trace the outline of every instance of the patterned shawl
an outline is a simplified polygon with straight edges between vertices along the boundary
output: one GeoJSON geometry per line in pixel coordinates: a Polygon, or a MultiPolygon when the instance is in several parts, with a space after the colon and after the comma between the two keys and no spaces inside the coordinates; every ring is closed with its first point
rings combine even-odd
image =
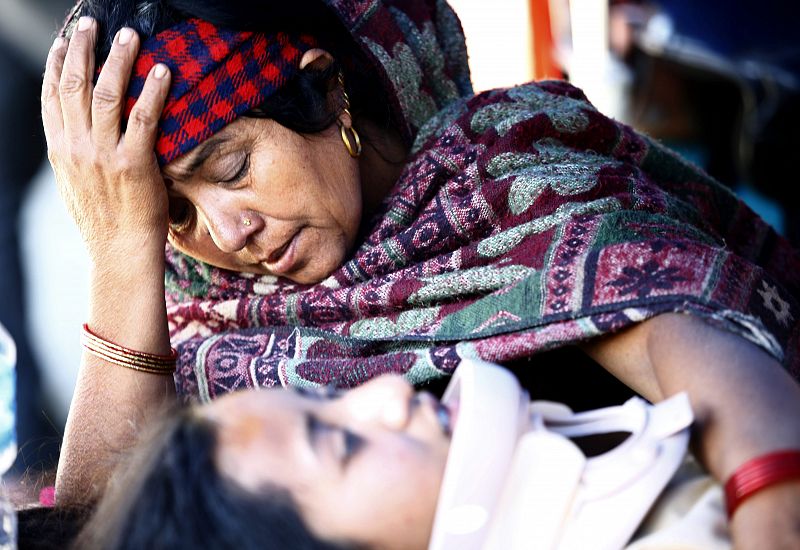
{"type": "Polygon", "coordinates": [[[248,387],[332,384],[339,387],[353,386],[382,373],[395,372],[418,384],[451,373],[462,357],[477,357],[503,363],[612,332],[664,312],[688,312],[752,341],[784,364],[794,376],[800,375],[798,312],[800,289],[800,257],[786,242],[722,186],[657,143],[598,113],[578,90],[561,82],[546,82],[470,96],[463,41],[458,22],[444,2],[357,0],[328,0],[375,64],[414,144],[405,169],[367,233],[345,264],[319,285],[302,286],[280,278],[240,274],[214,268],[168,249],[167,287],[171,337],[180,354],[176,383],[181,395],[207,400],[226,392],[248,387]]]}

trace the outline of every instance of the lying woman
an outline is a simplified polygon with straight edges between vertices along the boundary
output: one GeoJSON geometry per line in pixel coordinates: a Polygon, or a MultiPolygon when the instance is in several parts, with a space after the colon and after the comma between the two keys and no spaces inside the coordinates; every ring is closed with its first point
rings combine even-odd
{"type": "MultiPolygon", "coordinates": [[[[50,53],[43,83],[43,122],[59,188],[81,231],[93,263],[89,317],[83,333],[85,352],[67,424],[57,480],[57,500],[63,504],[94,500],[104,489],[117,452],[130,445],[163,403],[180,397],[207,401],[241,388],[283,386],[356,386],[386,371],[401,374],[415,385],[447,377],[463,357],[477,357],[513,367],[561,372],[559,363],[536,362],[544,350],[577,346],[633,389],[654,402],[686,390],[697,415],[695,441],[700,458],[715,478],[724,483],[752,460],[783,449],[800,450],[799,325],[800,258],[788,244],[723,187],[658,144],[597,112],[578,90],[563,82],[546,82],[472,95],[459,22],[444,1],[398,0],[306,0],[253,7],[243,1],[81,1],[50,53]]],[[[738,508],[731,524],[739,548],[797,547],[800,483],[770,483],[738,508]]],[[[567,391],[583,392],[580,378],[560,381],[567,391]]]]}
{"type": "MultiPolygon", "coordinates": [[[[608,550],[621,549],[685,455],[691,412],[683,396],[654,408],[632,399],[624,406],[577,414],[551,402],[530,403],[512,375],[502,367],[468,361],[461,365],[441,402],[428,393],[416,393],[402,377],[385,375],[347,392],[246,391],[233,393],[209,404],[185,409],[160,422],[151,439],[137,449],[130,462],[124,464],[75,547],[112,549],[129,548],[329,548],[462,550],[551,548],[608,550]],[[625,431],[632,433],[622,445],[611,444],[586,462],[582,451],[554,430],[583,436],[625,431]],[[518,485],[543,495],[537,515],[508,521],[517,507],[536,508],[531,498],[514,496],[518,485]],[[537,448],[549,455],[545,462],[535,457],[537,448]],[[606,517],[602,509],[615,509],[614,517],[606,517]],[[598,521],[606,528],[597,533],[598,521]]],[[[725,533],[717,533],[717,540],[725,544],[725,533]]]]}

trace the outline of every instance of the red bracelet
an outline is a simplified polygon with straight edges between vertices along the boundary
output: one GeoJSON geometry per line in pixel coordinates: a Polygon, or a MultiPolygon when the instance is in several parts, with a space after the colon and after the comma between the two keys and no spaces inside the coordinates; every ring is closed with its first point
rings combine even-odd
{"type": "Polygon", "coordinates": [[[725,485],[725,492],[728,518],[731,519],[738,506],[745,500],[757,492],[774,485],[800,478],[800,450],[785,450],[771,453],[749,460],[736,469],[725,485]]]}

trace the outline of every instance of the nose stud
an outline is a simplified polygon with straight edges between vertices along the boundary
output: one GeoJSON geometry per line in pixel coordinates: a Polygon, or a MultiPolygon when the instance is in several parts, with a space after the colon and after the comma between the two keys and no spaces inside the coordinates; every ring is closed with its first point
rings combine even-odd
{"type": "Polygon", "coordinates": [[[250,218],[246,217],[243,220],[243,225],[248,227],[251,226],[252,222],[250,218]]]}

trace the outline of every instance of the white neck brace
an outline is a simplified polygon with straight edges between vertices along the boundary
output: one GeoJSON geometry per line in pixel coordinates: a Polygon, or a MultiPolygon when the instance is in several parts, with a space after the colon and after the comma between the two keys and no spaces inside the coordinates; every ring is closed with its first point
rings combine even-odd
{"type": "Polygon", "coordinates": [[[688,428],[693,418],[685,393],[653,406],[636,397],[621,406],[576,413],[560,403],[530,402],[512,374],[500,366],[467,359],[460,364],[441,401],[454,412],[455,422],[449,455],[439,498],[429,550],[517,550],[528,549],[577,550],[608,550],[622,548],[683,459],[688,442],[688,428]],[[569,438],[613,432],[630,432],[630,436],[614,449],[588,459],[569,438]]]}

